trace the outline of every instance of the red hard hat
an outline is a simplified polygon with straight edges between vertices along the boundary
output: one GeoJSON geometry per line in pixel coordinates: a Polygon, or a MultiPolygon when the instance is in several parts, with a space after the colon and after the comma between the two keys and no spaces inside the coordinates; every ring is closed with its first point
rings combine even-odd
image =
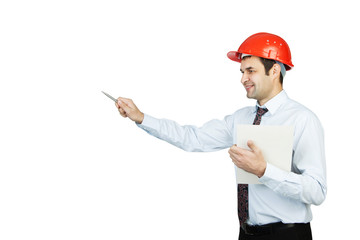
{"type": "Polygon", "coordinates": [[[276,35],[268,33],[262,32],[261,33],[257,33],[249,37],[242,43],[237,51],[230,51],[227,55],[230,59],[234,61],[241,62],[242,54],[247,54],[264,58],[268,59],[272,59],[280,62],[285,65],[286,70],[290,70],[293,66],[291,59],[291,54],[290,49],[287,43],[280,37],[276,35]]]}

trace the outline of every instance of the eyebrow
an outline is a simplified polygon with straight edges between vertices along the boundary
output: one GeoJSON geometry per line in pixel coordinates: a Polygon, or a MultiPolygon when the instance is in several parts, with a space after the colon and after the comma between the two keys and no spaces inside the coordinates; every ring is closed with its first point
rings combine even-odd
{"type": "MultiPolygon", "coordinates": [[[[248,67],[244,70],[249,70],[256,69],[254,67],[250,66],[251,67],[248,67]]],[[[240,68],[240,70],[243,74],[245,72],[240,68]]]]}

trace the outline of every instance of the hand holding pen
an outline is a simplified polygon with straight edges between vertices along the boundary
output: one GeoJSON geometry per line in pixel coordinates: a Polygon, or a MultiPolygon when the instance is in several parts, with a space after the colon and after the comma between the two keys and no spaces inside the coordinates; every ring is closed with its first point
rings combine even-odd
{"type": "Polygon", "coordinates": [[[134,121],[139,124],[141,124],[144,118],[144,115],[137,107],[133,102],[131,99],[125,98],[120,97],[116,99],[110,95],[104,92],[103,91],[104,94],[115,102],[115,106],[117,107],[120,114],[122,116],[125,118],[127,117],[133,121],[134,121]]]}

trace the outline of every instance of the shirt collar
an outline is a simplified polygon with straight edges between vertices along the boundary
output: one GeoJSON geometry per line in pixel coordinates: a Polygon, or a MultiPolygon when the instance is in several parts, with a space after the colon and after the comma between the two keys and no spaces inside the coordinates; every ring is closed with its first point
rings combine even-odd
{"type": "Polygon", "coordinates": [[[272,115],[276,112],[279,107],[287,100],[288,100],[288,97],[285,91],[286,90],[283,90],[274,97],[267,102],[262,106],[260,106],[257,102],[255,108],[254,107],[254,112],[256,112],[258,107],[265,108],[267,108],[272,115]]]}

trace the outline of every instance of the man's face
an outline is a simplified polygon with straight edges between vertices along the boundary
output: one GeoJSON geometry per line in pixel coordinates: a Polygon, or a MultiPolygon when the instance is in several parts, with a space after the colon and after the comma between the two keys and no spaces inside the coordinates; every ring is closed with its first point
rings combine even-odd
{"type": "Polygon", "coordinates": [[[259,58],[254,56],[244,58],[241,62],[241,66],[240,70],[243,74],[241,80],[241,82],[245,88],[248,98],[256,99],[260,105],[262,105],[272,98],[272,93],[274,89],[273,80],[272,82],[271,77],[266,75],[264,66],[261,62],[259,58]]]}

